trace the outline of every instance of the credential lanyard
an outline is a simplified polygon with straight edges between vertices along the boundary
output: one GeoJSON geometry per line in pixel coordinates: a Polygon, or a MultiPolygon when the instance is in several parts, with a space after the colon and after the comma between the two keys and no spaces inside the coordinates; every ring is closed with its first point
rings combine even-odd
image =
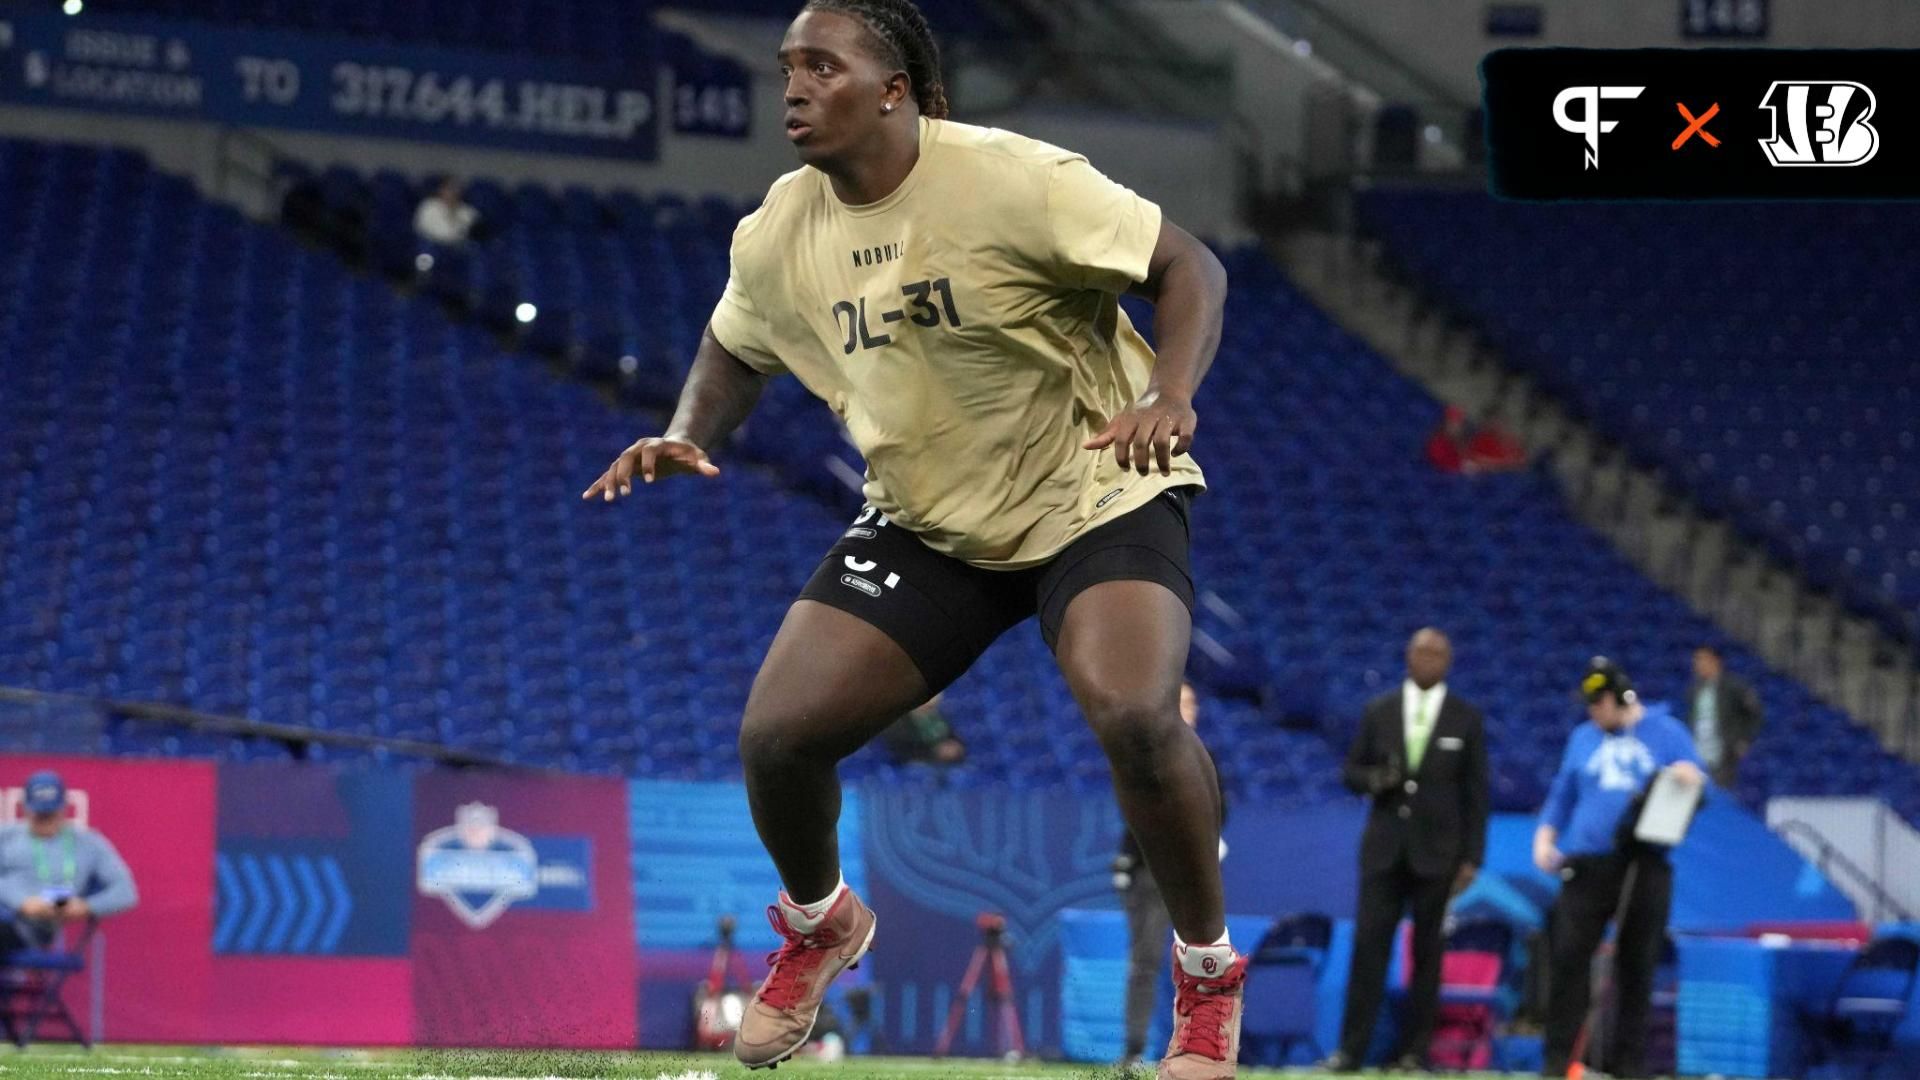
{"type": "Polygon", "coordinates": [[[64,875],[58,879],[53,877],[49,866],[48,849],[52,842],[35,837],[34,856],[37,877],[43,885],[61,884],[72,886],[77,878],[77,865],[76,846],[71,827],[62,830],[60,837],[61,845],[61,865],[64,875]]]}

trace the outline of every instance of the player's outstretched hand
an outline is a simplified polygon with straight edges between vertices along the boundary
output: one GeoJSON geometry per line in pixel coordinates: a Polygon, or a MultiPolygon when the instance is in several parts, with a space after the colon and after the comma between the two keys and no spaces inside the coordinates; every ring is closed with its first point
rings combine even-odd
{"type": "Polygon", "coordinates": [[[646,484],[658,478],[684,473],[692,473],[708,477],[719,476],[720,470],[701,448],[685,440],[650,436],[637,441],[620,454],[608,468],[581,496],[587,501],[598,495],[608,502],[632,492],[631,482],[637,476],[646,484]]]}
{"type": "Polygon", "coordinates": [[[1189,453],[1197,425],[1197,415],[1189,400],[1150,392],[1111,420],[1104,430],[1083,444],[1084,449],[1098,452],[1112,446],[1119,466],[1145,475],[1156,466],[1162,475],[1170,475],[1172,457],[1189,453]]]}

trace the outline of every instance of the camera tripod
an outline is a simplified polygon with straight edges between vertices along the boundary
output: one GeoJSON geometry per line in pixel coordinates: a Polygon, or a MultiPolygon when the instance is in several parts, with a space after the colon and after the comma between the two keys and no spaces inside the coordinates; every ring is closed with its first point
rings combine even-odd
{"type": "Polygon", "coordinates": [[[957,1035],[969,1001],[984,972],[991,967],[991,978],[986,991],[987,1002],[997,1005],[1001,1038],[1005,1044],[1002,1052],[1010,1058],[1024,1057],[1026,1052],[1014,997],[1013,985],[1004,942],[1005,918],[995,913],[983,913],[975,919],[982,937],[957,988],[944,1030],[938,1040],[934,1052],[935,1057],[946,1057],[957,1035]]]}

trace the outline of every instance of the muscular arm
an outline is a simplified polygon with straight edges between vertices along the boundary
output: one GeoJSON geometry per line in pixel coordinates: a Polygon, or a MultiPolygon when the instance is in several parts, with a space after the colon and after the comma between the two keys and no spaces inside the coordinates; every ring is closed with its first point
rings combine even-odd
{"type": "Polygon", "coordinates": [[[1130,288],[1128,292],[1154,303],[1157,359],[1148,390],[1190,402],[1211,365],[1220,342],[1228,284],[1225,269],[1213,252],[1184,229],[1163,220],[1145,281],[1130,288]]]}
{"type": "Polygon", "coordinates": [[[1083,446],[1092,451],[1113,447],[1118,466],[1146,475],[1155,466],[1162,475],[1171,475],[1171,458],[1189,452],[1198,423],[1192,399],[1213,360],[1220,341],[1227,284],[1225,271],[1217,258],[1194,237],[1163,219],[1145,280],[1127,290],[1154,303],[1158,357],[1144,394],[1083,446]]]}
{"type": "Polygon", "coordinates": [[[671,421],[663,437],[669,440],[682,441],[704,448],[712,446],[732,433],[754,408],[768,379],[726,351],[709,328],[704,330],[694,360],[671,421]]]}
{"type": "Polygon", "coordinates": [[[666,435],[643,438],[626,448],[582,495],[582,499],[611,501],[630,494],[635,475],[649,484],[659,477],[687,473],[710,477],[718,476],[721,470],[709,460],[704,448],[725,438],[745,419],[757,402],[768,379],[723,348],[709,327],[704,333],[666,435]]]}

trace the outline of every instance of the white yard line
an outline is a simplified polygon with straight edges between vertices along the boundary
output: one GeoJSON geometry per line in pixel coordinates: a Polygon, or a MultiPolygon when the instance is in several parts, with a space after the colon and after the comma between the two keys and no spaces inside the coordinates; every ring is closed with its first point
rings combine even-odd
{"type": "Polygon", "coordinates": [[[398,1064],[393,1061],[327,1061],[323,1059],[295,1059],[291,1057],[254,1057],[226,1049],[212,1049],[197,1057],[182,1055],[157,1055],[153,1053],[110,1053],[66,1048],[61,1051],[37,1051],[0,1057],[0,1061],[107,1061],[116,1065],[192,1065],[196,1067],[222,1062],[266,1068],[312,1068],[322,1064],[327,1068],[394,1068],[398,1064]]]}

